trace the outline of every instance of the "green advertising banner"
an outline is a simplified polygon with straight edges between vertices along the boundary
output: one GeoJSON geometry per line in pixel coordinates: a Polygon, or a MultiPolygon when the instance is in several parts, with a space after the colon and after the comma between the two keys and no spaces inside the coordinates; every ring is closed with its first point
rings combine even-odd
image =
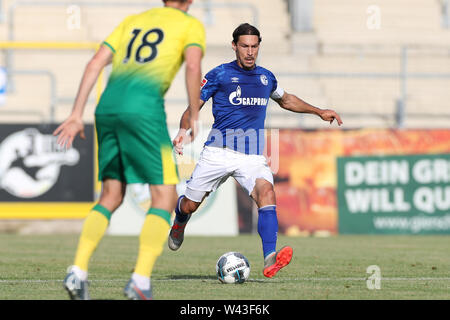
{"type": "Polygon", "coordinates": [[[340,234],[450,234],[450,154],[430,154],[426,155],[377,156],[363,157],[341,157],[337,159],[338,179],[338,221],[340,234]]]}

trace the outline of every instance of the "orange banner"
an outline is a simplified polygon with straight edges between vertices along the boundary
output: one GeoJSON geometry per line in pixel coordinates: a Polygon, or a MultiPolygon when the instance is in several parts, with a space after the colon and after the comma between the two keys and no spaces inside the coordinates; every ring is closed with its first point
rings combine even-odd
{"type": "MultiPolygon", "coordinates": [[[[438,130],[400,130],[367,129],[363,130],[326,130],[312,131],[290,130],[279,130],[279,168],[275,176],[275,190],[277,197],[277,207],[280,231],[289,235],[297,235],[314,233],[331,234],[337,233],[338,219],[337,196],[337,157],[343,156],[396,155],[450,153],[450,130],[446,129],[438,130]]],[[[268,138],[268,150],[271,150],[270,143],[272,139],[268,138]]]]}

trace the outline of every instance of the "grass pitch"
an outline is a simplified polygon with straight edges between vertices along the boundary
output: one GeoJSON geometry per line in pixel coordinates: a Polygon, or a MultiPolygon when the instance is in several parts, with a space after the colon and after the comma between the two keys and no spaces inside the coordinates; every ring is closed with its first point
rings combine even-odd
{"type": "MultiPolygon", "coordinates": [[[[166,247],[153,272],[152,283],[155,299],[174,300],[182,299],[193,300],[246,300],[361,299],[450,299],[450,236],[340,236],[328,238],[301,238],[279,237],[278,245],[291,245],[294,249],[294,256],[290,265],[283,269],[272,279],[265,278],[261,273],[263,262],[260,240],[257,235],[244,235],[236,237],[187,237],[180,250],[174,253],[166,247]],[[215,264],[219,256],[228,251],[239,251],[248,258],[251,266],[250,281],[240,285],[227,285],[219,283],[215,274],[215,264]],[[370,290],[367,286],[367,267],[377,265],[381,272],[381,288],[370,290]]],[[[67,267],[72,263],[79,235],[25,236],[2,234],[0,238],[0,300],[33,300],[67,300],[68,296],[61,286],[67,267]]],[[[105,236],[90,262],[90,294],[92,299],[124,299],[122,291],[132,272],[137,255],[138,237],[105,236]]]]}

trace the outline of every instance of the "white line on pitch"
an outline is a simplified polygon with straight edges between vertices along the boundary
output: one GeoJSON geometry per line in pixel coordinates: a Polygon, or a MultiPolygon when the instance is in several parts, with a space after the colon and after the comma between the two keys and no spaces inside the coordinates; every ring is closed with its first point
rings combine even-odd
{"type": "MultiPolygon", "coordinates": [[[[292,279],[286,278],[282,278],[278,279],[271,280],[267,279],[249,279],[248,282],[273,282],[296,281],[366,281],[368,278],[296,278],[292,279]]],[[[425,277],[411,278],[391,277],[393,278],[386,277],[382,277],[380,281],[450,281],[450,277],[425,277]]],[[[22,279],[18,279],[14,280],[0,280],[0,283],[43,283],[58,282],[62,282],[62,279],[38,279],[34,280],[22,279]]],[[[206,279],[196,278],[181,278],[179,279],[152,279],[152,281],[163,281],[167,282],[184,281],[216,281],[215,279],[205,278],[206,279]]],[[[88,282],[101,282],[106,283],[121,282],[125,282],[130,279],[93,279],[88,282]]]]}

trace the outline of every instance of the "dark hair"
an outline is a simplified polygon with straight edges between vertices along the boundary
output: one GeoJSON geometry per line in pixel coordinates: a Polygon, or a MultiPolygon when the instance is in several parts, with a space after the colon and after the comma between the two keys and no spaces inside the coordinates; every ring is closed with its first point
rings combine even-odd
{"type": "Polygon", "coordinates": [[[234,44],[235,43],[236,45],[241,35],[254,35],[258,37],[259,44],[262,40],[259,30],[255,27],[247,23],[243,23],[238,26],[234,31],[232,35],[234,44]]]}

